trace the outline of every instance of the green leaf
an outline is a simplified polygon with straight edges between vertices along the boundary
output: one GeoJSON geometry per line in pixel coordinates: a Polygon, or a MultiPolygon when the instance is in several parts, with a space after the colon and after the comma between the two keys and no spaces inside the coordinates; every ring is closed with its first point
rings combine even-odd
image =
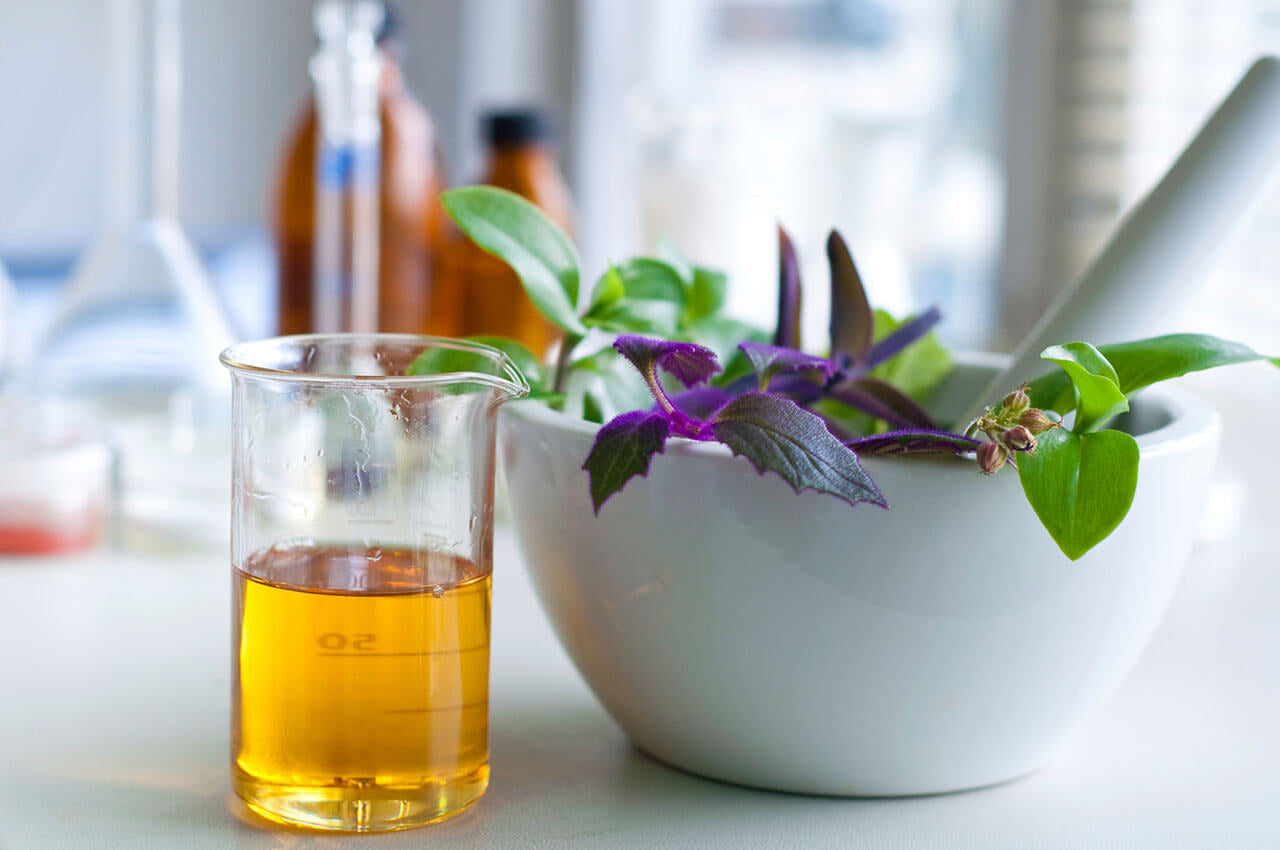
{"type": "Polygon", "coordinates": [[[723,273],[709,269],[694,267],[693,276],[688,292],[685,309],[681,321],[682,327],[690,327],[720,311],[724,304],[727,285],[727,278],[723,273]]]}
{"type": "Polygon", "coordinates": [[[604,418],[603,407],[600,401],[590,392],[586,392],[583,396],[582,418],[586,421],[597,423],[604,423],[604,418]]]}
{"type": "MultiPolygon", "coordinates": [[[[1183,333],[1162,336],[1124,343],[1100,346],[1099,350],[1114,367],[1121,391],[1130,396],[1149,385],[1195,372],[1223,366],[1266,360],[1280,367],[1280,358],[1269,358],[1244,345],[1208,335],[1183,333]]],[[[1062,372],[1055,372],[1031,383],[1031,397],[1035,406],[1064,413],[1074,404],[1069,379],[1062,372]]]]}
{"type": "MultiPolygon", "coordinates": [[[[924,403],[954,369],[954,362],[949,352],[941,343],[935,333],[930,332],[888,360],[874,367],[868,374],[893,385],[917,401],[924,403]]],[[[884,310],[874,310],[874,340],[878,342],[908,321],[898,321],[884,310]]]]}
{"type": "Polygon", "coordinates": [[[590,354],[581,357],[570,362],[569,367],[571,371],[583,370],[601,374],[607,366],[615,362],[620,357],[610,344],[590,354]]]}
{"type": "Polygon", "coordinates": [[[1267,360],[1280,367],[1280,358],[1271,359],[1242,344],[1203,334],[1173,334],[1145,340],[1102,347],[1103,351],[1114,366],[1119,377],[1121,389],[1128,395],[1154,383],[1182,376],[1190,372],[1255,361],[1267,360]]]}
{"type": "Polygon", "coordinates": [[[719,387],[729,387],[739,380],[752,374],[753,370],[749,361],[745,354],[739,350],[730,355],[726,362],[724,371],[712,379],[711,385],[719,387]]]}
{"type": "Polygon", "coordinates": [[[445,191],[441,197],[447,212],[462,231],[479,247],[505,261],[517,274],[530,298],[547,319],[568,332],[585,336],[586,330],[576,313],[579,279],[579,259],[571,239],[534,205],[514,193],[492,187],[474,186],[445,191]]]}
{"type": "Polygon", "coordinates": [[[1041,354],[1042,358],[1056,363],[1070,376],[1076,391],[1076,418],[1073,429],[1076,433],[1084,433],[1095,429],[1116,415],[1128,410],[1128,401],[1119,384],[1119,379],[1111,363],[1092,345],[1081,341],[1047,347],[1041,354]]]}
{"type": "Polygon", "coordinates": [[[676,336],[680,305],[667,301],[624,298],[583,318],[587,325],[614,333],[625,334],[644,334],[668,337],[676,336]]]}
{"type": "Polygon", "coordinates": [[[782,476],[797,493],[806,488],[829,494],[852,504],[867,502],[887,507],[886,501],[870,477],[861,467],[855,454],[832,435],[821,418],[787,399],[750,391],[736,398],[721,410],[712,424],[712,433],[736,455],[744,455],[761,475],[770,470],[782,476]]]}
{"type": "Polygon", "coordinates": [[[585,325],[616,333],[636,333],[669,336],[676,335],[685,298],[685,287],[677,272],[664,262],[646,258],[636,258],[610,268],[598,283],[592,305],[583,318],[585,325]]]}
{"type": "Polygon", "coordinates": [[[1018,455],[1016,463],[1024,494],[1044,526],[1064,554],[1074,562],[1109,535],[1125,517],[1130,508],[1137,485],[1139,450],[1134,437],[1119,431],[1107,430],[1081,434],[1058,428],[1046,432],[1039,437],[1035,452],[1018,455]]]}
{"type": "Polygon", "coordinates": [[[632,477],[647,475],[653,454],[662,452],[669,433],[669,423],[663,414],[644,411],[637,411],[621,415],[600,428],[582,468],[589,474],[589,488],[594,510],[597,515],[605,501],[624,486],[632,477]]]}
{"type": "Polygon", "coordinates": [[[632,299],[669,301],[683,305],[685,298],[685,287],[679,273],[666,263],[655,259],[638,257],[614,266],[613,270],[618,276],[623,285],[625,297],[632,299]]]}
{"type": "Polygon", "coordinates": [[[625,296],[625,285],[615,266],[611,265],[608,269],[598,280],[594,288],[587,315],[601,312],[625,296]]]}

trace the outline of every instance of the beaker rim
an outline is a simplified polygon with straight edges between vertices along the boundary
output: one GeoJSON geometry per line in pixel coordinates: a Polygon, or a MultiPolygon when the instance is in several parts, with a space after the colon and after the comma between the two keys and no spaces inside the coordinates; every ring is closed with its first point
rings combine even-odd
{"type": "Polygon", "coordinates": [[[224,366],[237,375],[289,383],[303,383],[339,387],[395,388],[425,388],[463,384],[478,384],[497,390],[508,400],[524,397],[531,391],[527,380],[507,354],[498,348],[471,340],[425,335],[394,333],[315,333],[274,337],[232,345],[220,352],[219,359],[224,366]],[[302,371],[278,366],[287,350],[300,350],[308,346],[351,347],[367,346],[372,350],[393,347],[416,349],[420,353],[430,349],[448,349],[482,354],[493,362],[496,373],[469,371],[452,371],[418,375],[402,374],[384,375],[302,371]]]}

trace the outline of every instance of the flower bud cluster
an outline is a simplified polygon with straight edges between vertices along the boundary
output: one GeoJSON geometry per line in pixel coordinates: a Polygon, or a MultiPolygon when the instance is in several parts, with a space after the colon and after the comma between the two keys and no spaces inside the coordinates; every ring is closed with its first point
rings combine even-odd
{"type": "Polygon", "coordinates": [[[1000,442],[1012,451],[1032,451],[1036,446],[1035,436],[1023,425],[1016,425],[1000,433],[1000,442]]]}
{"type": "Polygon", "coordinates": [[[1041,410],[1032,407],[1027,387],[1025,383],[1018,389],[1007,394],[1000,404],[988,408],[985,413],[971,424],[965,433],[971,436],[981,433],[986,435],[990,442],[984,442],[977,448],[977,461],[982,472],[989,475],[998,472],[1018,452],[1033,452],[1036,448],[1036,436],[1052,428],[1060,427],[1060,423],[1041,410]]]}
{"type": "Polygon", "coordinates": [[[1008,459],[1008,450],[998,442],[982,442],[977,449],[977,458],[980,469],[983,473],[988,475],[996,473],[1004,466],[1008,459]]]}

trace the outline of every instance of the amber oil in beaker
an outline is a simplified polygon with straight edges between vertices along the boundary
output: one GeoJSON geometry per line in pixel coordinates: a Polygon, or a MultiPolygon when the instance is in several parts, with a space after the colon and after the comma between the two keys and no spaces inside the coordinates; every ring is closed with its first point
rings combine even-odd
{"type": "Polygon", "coordinates": [[[406,828],[439,820],[461,811],[483,794],[488,782],[488,706],[490,567],[436,552],[341,546],[285,545],[254,554],[234,571],[235,601],[232,731],[233,786],[254,811],[275,821],[343,830],[364,831],[406,828]],[[439,582],[423,584],[424,573],[439,582]]]}

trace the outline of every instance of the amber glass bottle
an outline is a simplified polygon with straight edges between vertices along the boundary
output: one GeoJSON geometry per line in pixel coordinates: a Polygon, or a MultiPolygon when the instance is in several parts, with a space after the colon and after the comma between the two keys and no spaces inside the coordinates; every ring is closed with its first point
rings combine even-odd
{"type": "MultiPolygon", "coordinates": [[[[434,258],[444,239],[444,213],[438,198],[445,184],[445,172],[434,125],[429,115],[405,88],[394,44],[384,37],[379,39],[384,64],[379,86],[379,111],[381,120],[378,276],[378,331],[421,333],[426,329],[434,258]]],[[[279,311],[278,328],[282,335],[312,331],[313,258],[316,211],[316,151],[318,132],[317,112],[312,99],[289,139],[274,207],[274,223],[278,260],[279,311]]]]}
{"type": "MultiPolygon", "coordinates": [[[[504,263],[484,253],[454,230],[445,246],[439,277],[440,299],[432,304],[432,327],[461,335],[495,334],[518,339],[540,355],[558,338],[559,331],[544,319],[525,293],[517,277],[504,263]],[[457,312],[449,316],[450,307],[457,312]]],[[[487,113],[482,123],[488,150],[487,172],[481,182],[517,193],[541,208],[554,221],[571,234],[573,230],[572,201],[555,159],[550,121],[544,113],[534,110],[509,110],[487,113]]]]}

